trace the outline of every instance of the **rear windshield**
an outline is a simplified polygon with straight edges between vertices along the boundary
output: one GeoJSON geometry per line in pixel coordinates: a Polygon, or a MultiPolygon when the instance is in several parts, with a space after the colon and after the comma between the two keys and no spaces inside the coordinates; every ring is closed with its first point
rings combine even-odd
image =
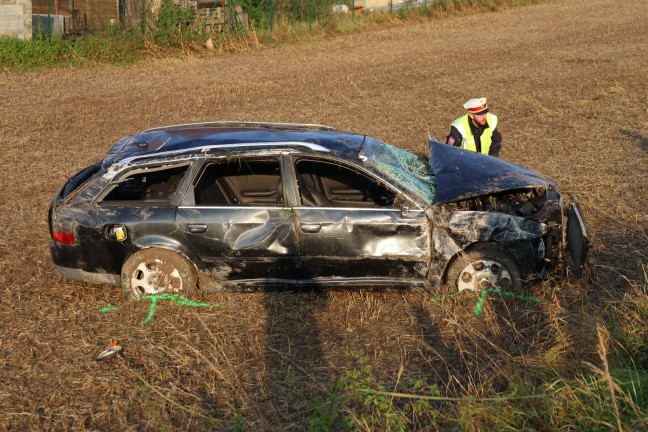
{"type": "Polygon", "coordinates": [[[60,199],[64,199],[74,191],[77,190],[98,172],[101,168],[101,161],[95,164],[85,168],[76,174],[68,180],[62,189],[60,193],[60,199]]]}

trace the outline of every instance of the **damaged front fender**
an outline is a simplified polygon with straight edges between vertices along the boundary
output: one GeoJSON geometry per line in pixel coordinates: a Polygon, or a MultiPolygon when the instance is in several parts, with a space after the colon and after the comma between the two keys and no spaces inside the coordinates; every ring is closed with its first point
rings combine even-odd
{"type": "Polygon", "coordinates": [[[432,236],[433,258],[431,265],[431,274],[437,275],[441,278],[452,259],[472,245],[482,243],[496,243],[509,252],[519,265],[522,273],[528,275],[537,270],[538,264],[544,257],[543,237],[549,232],[550,228],[547,224],[517,216],[507,214],[476,211],[455,211],[451,212],[441,212],[434,215],[432,221],[432,236]]]}

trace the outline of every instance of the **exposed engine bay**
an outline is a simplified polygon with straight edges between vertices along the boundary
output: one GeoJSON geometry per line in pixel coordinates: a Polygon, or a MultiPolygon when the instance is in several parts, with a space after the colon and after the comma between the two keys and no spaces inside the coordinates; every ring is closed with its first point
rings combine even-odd
{"type": "Polygon", "coordinates": [[[544,190],[534,189],[527,190],[522,190],[511,193],[510,191],[477,197],[446,204],[442,205],[443,211],[483,211],[504,213],[510,215],[531,218],[544,208],[547,200],[544,190]]]}

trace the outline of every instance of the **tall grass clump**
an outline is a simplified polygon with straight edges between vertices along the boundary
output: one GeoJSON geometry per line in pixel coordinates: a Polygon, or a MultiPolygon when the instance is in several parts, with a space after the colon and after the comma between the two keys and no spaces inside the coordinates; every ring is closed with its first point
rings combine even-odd
{"type": "Polygon", "coordinates": [[[30,41],[21,40],[16,38],[4,37],[0,37],[0,65],[4,70],[17,69],[24,69],[35,68],[59,63],[61,58],[64,57],[67,50],[63,43],[52,43],[46,38],[35,38],[30,41]]]}
{"type": "Polygon", "coordinates": [[[108,29],[105,34],[92,34],[76,39],[50,38],[44,34],[39,34],[31,40],[21,40],[14,38],[0,38],[0,67],[4,70],[18,70],[35,69],[54,66],[65,66],[92,63],[126,64],[143,58],[142,51],[145,45],[138,29],[115,26],[108,29]]]}
{"type": "Polygon", "coordinates": [[[375,376],[370,366],[365,364],[347,371],[341,380],[334,398],[336,404],[321,404],[315,412],[315,419],[321,421],[321,412],[326,412],[327,425],[342,424],[354,425],[354,429],[398,431],[407,430],[457,430],[470,431],[493,430],[619,430],[639,430],[648,423],[648,372],[629,365],[622,369],[610,370],[594,365],[573,377],[566,377],[550,370],[541,371],[546,380],[540,382],[511,380],[506,391],[491,391],[485,395],[469,394],[461,396],[443,396],[437,385],[425,383],[425,378],[411,379],[398,384],[399,391],[387,391],[387,385],[375,376]]]}
{"type": "Polygon", "coordinates": [[[193,11],[182,8],[172,3],[171,0],[164,0],[158,14],[157,20],[149,29],[148,35],[155,46],[164,49],[181,47],[186,43],[190,43],[199,38],[194,27],[191,26],[194,20],[193,11]]]}
{"type": "MultiPolygon", "coordinates": [[[[439,410],[443,405],[437,401],[431,401],[424,398],[402,398],[400,394],[387,391],[385,384],[381,383],[374,372],[367,356],[360,352],[348,352],[347,356],[350,362],[349,367],[338,381],[335,392],[331,392],[324,402],[316,398],[309,421],[309,430],[317,431],[340,430],[358,430],[371,431],[375,430],[394,431],[417,430],[435,430],[441,416],[439,410]]],[[[433,399],[441,395],[437,385],[429,385],[422,379],[408,380],[407,385],[413,392],[426,393],[433,399]]],[[[401,369],[396,380],[400,380],[401,369]]]]}
{"type": "MultiPolygon", "coordinates": [[[[404,365],[392,373],[377,373],[367,356],[360,352],[349,355],[349,361],[331,396],[315,405],[311,419],[313,424],[331,426],[312,430],[339,430],[342,424],[356,430],[453,430],[472,431],[495,430],[608,430],[625,431],[644,430],[648,422],[648,266],[643,264],[644,282],[632,284],[620,299],[603,299],[604,307],[591,312],[566,310],[559,306],[550,313],[554,316],[541,331],[552,334],[553,345],[544,342],[542,348],[533,347],[521,356],[499,356],[496,351],[479,350],[476,358],[469,357],[453,365],[451,369],[464,371],[465,376],[457,375],[451,379],[461,383],[452,390],[444,380],[435,383],[428,373],[404,371],[404,365]],[[567,350],[562,347],[564,333],[575,342],[567,350]],[[547,352],[559,351],[560,361],[548,360],[547,352]],[[477,363],[481,372],[477,375],[470,374],[477,363]]],[[[472,352],[489,337],[479,328],[466,330],[456,344],[469,346],[472,352]]],[[[513,325],[523,328],[529,323],[520,322],[513,325]]]]}

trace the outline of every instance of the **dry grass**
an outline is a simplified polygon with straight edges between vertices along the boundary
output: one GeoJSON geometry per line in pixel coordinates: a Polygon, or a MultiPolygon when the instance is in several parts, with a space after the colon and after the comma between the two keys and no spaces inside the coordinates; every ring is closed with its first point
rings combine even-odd
{"type": "MultiPolygon", "coordinates": [[[[535,6],[348,35],[329,40],[215,58],[156,61],[143,66],[94,68],[0,75],[0,169],[0,320],[2,324],[0,367],[0,430],[205,430],[210,429],[303,430],[313,409],[311,401],[329,394],[357,358],[364,357],[387,391],[402,391],[411,380],[422,379],[446,396],[483,396],[507,390],[512,382],[580,371],[585,360],[602,370],[597,326],[611,317],[621,329],[638,331],[627,343],[645,347],[645,274],[641,264],[648,262],[648,187],[648,69],[648,12],[640,0],[559,0],[535,6]],[[318,122],[367,133],[410,150],[424,150],[428,130],[443,137],[466,98],[487,95],[503,126],[505,159],[528,166],[554,179],[581,202],[595,243],[589,279],[573,286],[546,283],[533,288],[540,304],[491,297],[481,318],[473,315],[476,298],[470,296],[434,303],[429,295],[351,292],[223,294],[208,296],[220,308],[184,308],[161,302],[151,324],[141,325],[149,310],[146,302],[123,303],[120,289],[69,282],[57,276],[48,257],[47,205],[67,176],[95,161],[123,134],[162,124],[217,119],[318,122]],[[127,346],[123,359],[98,364],[93,360],[112,336],[127,346]],[[121,310],[105,314],[98,312],[109,303],[123,305],[121,310]]],[[[476,425],[490,426],[476,414],[456,411],[476,425]]],[[[608,351],[623,352],[612,338],[604,338],[608,351]]]]}

